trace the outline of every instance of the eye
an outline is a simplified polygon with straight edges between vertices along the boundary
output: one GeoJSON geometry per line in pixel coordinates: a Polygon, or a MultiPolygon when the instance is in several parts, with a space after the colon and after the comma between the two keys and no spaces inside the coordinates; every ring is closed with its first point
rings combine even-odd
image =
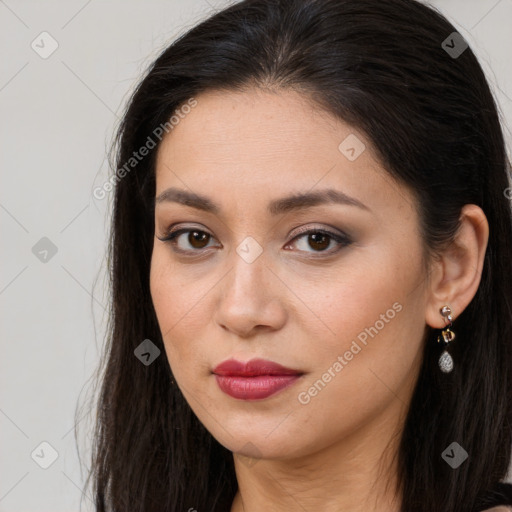
{"type": "Polygon", "coordinates": [[[170,232],[162,238],[158,237],[160,241],[171,243],[175,251],[185,253],[194,252],[198,252],[206,247],[208,242],[213,238],[213,235],[203,230],[187,228],[183,228],[170,232]],[[187,237],[182,237],[185,233],[189,233],[187,237]],[[182,246],[178,246],[181,238],[182,246]]]}
{"type": "MultiPolygon", "coordinates": [[[[332,254],[338,251],[343,247],[348,246],[351,242],[347,236],[322,229],[310,229],[293,238],[292,242],[297,240],[303,242],[296,245],[303,247],[300,250],[304,252],[323,253],[332,254]],[[329,249],[332,243],[336,248],[332,249],[329,249]],[[313,251],[307,251],[308,247],[313,248],[313,251]]],[[[289,243],[286,247],[289,247],[293,244],[289,243]]]]}
{"type": "MultiPolygon", "coordinates": [[[[299,246],[303,246],[299,250],[303,252],[332,254],[344,247],[350,245],[351,241],[346,235],[340,233],[336,233],[323,229],[309,229],[294,237],[285,247],[286,249],[295,243],[299,246]],[[307,251],[308,246],[314,251],[307,251]],[[295,241],[303,241],[299,244],[295,241]],[[331,245],[335,245],[333,250],[331,245]]],[[[211,234],[203,230],[192,228],[183,228],[172,231],[170,231],[163,237],[156,237],[161,241],[170,243],[173,247],[173,250],[179,253],[189,254],[194,252],[199,253],[204,249],[208,247],[208,243],[215,238],[211,234]],[[183,237],[186,233],[189,236],[183,237]]]]}

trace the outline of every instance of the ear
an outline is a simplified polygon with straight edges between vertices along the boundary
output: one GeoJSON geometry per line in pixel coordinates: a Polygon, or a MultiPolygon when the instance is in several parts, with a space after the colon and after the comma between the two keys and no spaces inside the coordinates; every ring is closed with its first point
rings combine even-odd
{"type": "Polygon", "coordinates": [[[460,226],[453,242],[440,256],[439,260],[433,261],[429,281],[429,294],[426,311],[426,323],[432,327],[440,329],[446,327],[446,320],[440,315],[440,310],[445,304],[451,308],[453,320],[457,318],[469,304],[475,295],[480,283],[486,249],[488,241],[489,229],[487,219],[481,208],[473,204],[467,204],[461,209],[460,226]]]}

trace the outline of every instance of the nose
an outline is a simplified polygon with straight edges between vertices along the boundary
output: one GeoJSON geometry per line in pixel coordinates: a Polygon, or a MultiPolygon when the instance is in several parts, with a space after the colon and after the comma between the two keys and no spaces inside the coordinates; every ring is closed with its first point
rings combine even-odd
{"type": "Polygon", "coordinates": [[[271,331],[280,329],[285,324],[287,315],[285,306],[287,287],[281,280],[273,269],[269,267],[269,263],[263,252],[253,261],[234,251],[231,268],[223,280],[220,290],[215,315],[215,321],[222,328],[240,337],[247,338],[263,331],[271,331]]]}

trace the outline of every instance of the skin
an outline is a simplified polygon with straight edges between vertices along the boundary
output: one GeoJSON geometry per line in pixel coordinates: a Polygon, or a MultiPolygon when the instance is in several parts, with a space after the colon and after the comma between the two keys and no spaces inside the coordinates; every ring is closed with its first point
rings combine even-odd
{"type": "Polygon", "coordinates": [[[458,238],[436,261],[425,262],[415,200],[408,188],[394,181],[381,165],[366,135],[321,110],[299,92],[249,89],[243,92],[212,91],[197,96],[197,106],[164,138],[158,151],[156,167],[156,197],[170,187],[206,195],[222,209],[218,215],[169,201],[156,202],[155,235],[150,278],[151,292],[171,368],[179,387],[198,418],[220,443],[233,452],[239,488],[231,512],[307,510],[398,512],[401,498],[395,490],[397,443],[419,370],[426,325],[440,329],[447,324],[438,311],[447,303],[456,318],[473,298],[479,284],[488,234],[487,218],[476,205],[464,206],[458,238]],[[253,402],[235,399],[220,391],[211,370],[229,357],[244,361],[257,357],[268,359],[305,373],[295,384],[266,399],[253,402]],[[267,212],[267,203],[292,193],[315,191],[326,188],[339,190],[363,203],[367,208],[330,203],[273,216],[267,212]],[[365,328],[372,326],[397,302],[401,308],[361,349],[306,405],[297,399],[325,374],[365,328]],[[345,246],[328,237],[323,251],[304,234],[297,239],[299,227],[346,233],[352,242],[345,246]],[[196,242],[187,232],[174,241],[187,254],[174,253],[172,243],[162,241],[169,227],[201,230],[212,236],[196,242]],[[351,133],[367,146],[357,159],[351,162],[337,147],[351,133]],[[249,264],[236,251],[250,235],[264,251],[249,264]]]}

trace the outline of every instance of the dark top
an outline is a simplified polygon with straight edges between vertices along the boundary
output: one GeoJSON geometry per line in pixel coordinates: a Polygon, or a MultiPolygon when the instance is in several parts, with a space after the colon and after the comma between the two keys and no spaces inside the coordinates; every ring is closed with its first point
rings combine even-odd
{"type": "Polygon", "coordinates": [[[512,483],[498,483],[491,491],[487,492],[483,498],[479,500],[473,512],[484,512],[492,507],[501,506],[512,506],[512,483]]]}

